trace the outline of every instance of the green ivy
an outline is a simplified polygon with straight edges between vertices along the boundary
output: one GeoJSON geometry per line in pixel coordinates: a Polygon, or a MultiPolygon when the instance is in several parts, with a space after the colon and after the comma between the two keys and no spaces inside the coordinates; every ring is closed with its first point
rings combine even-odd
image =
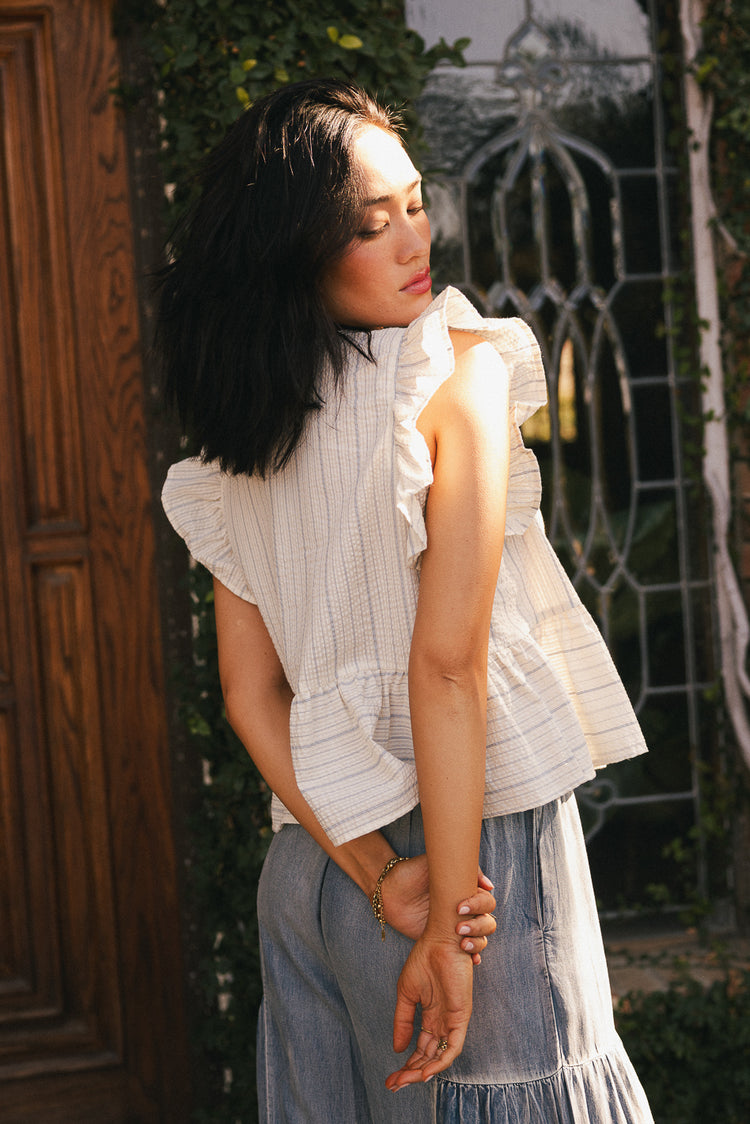
{"type": "Polygon", "coordinates": [[[712,160],[714,196],[718,212],[720,259],[719,275],[727,391],[728,422],[740,434],[750,421],[750,248],[750,219],[747,204],[750,193],[750,0],[732,0],[728,3],[708,4],[706,17],[702,25],[703,47],[695,66],[695,78],[714,97],[714,114],[712,136],[712,160]]]}
{"type": "Polygon", "coordinates": [[[428,50],[420,36],[405,26],[402,3],[397,0],[168,0],[163,5],[145,0],[121,0],[118,10],[118,29],[123,33],[135,24],[140,28],[143,44],[152,62],[163,124],[164,160],[167,181],[175,184],[175,200],[179,206],[189,195],[196,165],[241,111],[259,97],[291,82],[313,76],[336,76],[354,80],[388,103],[403,107],[408,130],[414,137],[419,133],[414,104],[430,71],[441,58],[462,66],[466,38],[449,45],[443,40],[428,50]]]}
{"type": "MultiPolygon", "coordinates": [[[[713,98],[710,164],[713,196],[717,211],[715,243],[717,254],[727,424],[733,456],[741,456],[741,441],[750,417],[750,223],[745,203],[750,187],[750,0],[705,4],[706,17],[701,24],[703,47],[691,66],[692,75],[713,98]]],[[[675,839],[664,850],[681,874],[690,922],[700,926],[710,914],[714,900],[726,897],[725,872],[731,867],[732,827],[748,800],[747,777],[738,758],[724,749],[732,734],[726,728],[719,737],[706,739],[706,747],[716,746],[708,761],[699,762],[701,799],[700,822],[683,837],[675,839]],[[707,861],[709,880],[706,897],[689,890],[700,852],[707,861]]],[[[686,475],[691,482],[690,503],[706,506],[702,494],[705,423],[714,419],[703,411],[697,394],[708,374],[698,360],[701,335],[709,326],[697,316],[693,268],[685,268],[668,281],[664,290],[665,306],[672,308],[672,321],[664,330],[671,343],[682,387],[679,404],[686,475]]],[[[668,141],[678,163],[680,190],[676,193],[682,261],[692,261],[688,152],[691,141],[685,123],[681,96],[685,74],[678,5],[672,0],[663,0],[664,24],[659,44],[668,122],[668,141]]],[[[719,684],[704,695],[706,707],[713,707],[717,722],[722,723],[722,692],[719,684]]],[[[667,887],[656,885],[649,888],[655,902],[667,903],[667,887]]]]}
{"type": "Polygon", "coordinates": [[[666,990],[648,994],[632,993],[623,997],[615,1009],[618,1030],[647,1094],[655,1121],[659,1124],[703,1124],[714,1121],[724,1124],[747,1124],[750,1101],[750,972],[731,969],[722,978],[707,988],[693,978],[678,979],[666,990]]]}
{"type": "Polygon", "coordinates": [[[194,940],[198,948],[197,983],[201,1009],[195,1013],[193,1039],[200,1056],[200,1087],[196,1088],[196,1121],[233,1123],[255,1122],[255,1023],[261,992],[255,898],[259,875],[271,835],[269,819],[270,792],[227,722],[220,691],[212,578],[202,566],[193,567],[189,579],[194,625],[193,664],[177,674],[181,717],[189,733],[193,749],[203,760],[204,781],[199,806],[191,822],[189,886],[191,912],[199,928],[194,940]]]}
{"type": "Polygon", "coordinates": [[[716,177],[718,189],[717,200],[721,219],[735,240],[741,253],[750,257],[750,223],[745,205],[750,189],[750,0],[734,0],[730,3],[707,5],[708,11],[702,26],[703,48],[696,63],[695,76],[699,83],[715,97],[713,128],[715,169],[721,175],[716,177]]]}

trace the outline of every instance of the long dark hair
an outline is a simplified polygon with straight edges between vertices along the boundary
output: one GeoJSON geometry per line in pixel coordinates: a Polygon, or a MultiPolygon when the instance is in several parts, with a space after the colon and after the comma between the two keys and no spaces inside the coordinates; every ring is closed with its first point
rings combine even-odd
{"type": "Polygon", "coordinates": [[[327,360],[336,380],[341,376],[349,344],[324,307],[318,287],[324,270],[344,253],[362,224],[363,192],[351,159],[351,146],[360,128],[370,123],[393,133],[400,126],[396,117],[359,88],[337,80],[312,80],[287,87],[255,103],[239,118],[210,155],[200,176],[201,195],[173,235],[170,263],[162,269],[155,346],[163,367],[166,402],[177,406],[181,422],[197,443],[205,460],[218,460],[224,471],[265,474],[284,466],[300,439],[307,413],[321,405],[320,374],[327,360]]]}

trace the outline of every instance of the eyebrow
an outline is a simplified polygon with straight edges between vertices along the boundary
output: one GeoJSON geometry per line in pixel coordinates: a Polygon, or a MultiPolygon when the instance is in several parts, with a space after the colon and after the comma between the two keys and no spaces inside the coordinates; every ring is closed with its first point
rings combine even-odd
{"type": "MultiPolygon", "coordinates": [[[[365,199],[364,207],[371,207],[392,201],[395,197],[394,194],[389,194],[366,200],[365,199]]],[[[420,185],[422,181],[422,177],[418,176],[416,180],[405,189],[405,194],[410,194],[414,189],[420,185]]]]}

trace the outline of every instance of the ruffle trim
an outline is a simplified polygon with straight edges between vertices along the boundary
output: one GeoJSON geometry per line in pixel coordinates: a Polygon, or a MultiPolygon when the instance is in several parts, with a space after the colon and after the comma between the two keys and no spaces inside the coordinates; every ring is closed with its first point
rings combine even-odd
{"type": "MultiPolygon", "coordinates": [[[[381,826],[414,808],[419,798],[412,748],[407,673],[375,671],[349,679],[341,679],[325,690],[308,693],[302,689],[294,696],[290,716],[291,750],[297,784],[326,832],[336,846],[381,826]],[[335,785],[332,781],[333,770],[337,773],[335,785]]],[[[274,830],[293,819],[288,813],[273,820],[274,830]]]]}
{"type": "Polygon", "coordinates": [[[575,605],[564,611],[536,624],[531,633],[531,640],[543,656],[546,665],[554,675],[562,699],[567,701],[575,718],[575,730],[583,736],[592,765],[596,769],[646,753],[647,746],[629,697],[601,635],[584,605],[575,605]]]}
{"type": "Polygon", "coordinates": [[[531,329],[520,318],[484,319],[459,290],[448,286],[405,331],[400,348],[394,409],[396,458],[396,504],[407,525],[407,562],[415,567],[427,544],[424,516],[425,497],[433,478],[429,450],[417,426],[417,420],[427,402],[454,369],[454,356],[449,331],[453,329],[473,332],[493,345],[508,368],[510,384],[511,426],[510,470],[506,517],[506,535],[522,535],[540,506],[541,482],[536,456],[524,446],[520,426],[547,401],[546,381],[539,348],[531,329]]]}
{"type": "Polygon", "coordinates": [[[464,1124],[529,1124],[533,1121],[554,1122],[558,1124],[595,1124],[606,1120],[608,1124],[653,1124],[653,1118],[642,1087],[622,1046],[618,1045],[609,1052],[576,1066],[565,1066],[550,1076],[531,1081],[505,1084],[467,1084],[438,1077],[436,1081],[437,1119],[464,1124]]]}
{"type": "Polygon", "coordinates": [[[231,544],[223,508],[222,470],[216,462],[205,463],[195,456],[171,465],[162,493],[162,502],[167,518],[185,542],[192,557],[206,568],[237,596],[254,603],[255,599],[231,544]]]}

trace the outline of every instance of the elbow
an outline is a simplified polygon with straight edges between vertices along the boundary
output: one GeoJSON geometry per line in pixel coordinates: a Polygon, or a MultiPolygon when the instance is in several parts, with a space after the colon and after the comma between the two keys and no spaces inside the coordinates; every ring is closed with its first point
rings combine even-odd
{"type": "Polygon", "coordinates": [[[253,693],[252,686],[240,675],[225,671],[220,666],[220,684],[224,705],[225,716],[231,728],[236,733],[247,717],[248,705],[252,701],[253,693]]]}
{"type": "Polygon", "coordinates": [[[443,689],[459,695],[480,693],[486,696],[487,672],[487,647],[478,648],[471,646],[437,650],[432,648],[420,646],[412,649],[410,656],[409,669],[410,686],[421,684],[443,689]]]}
{"type": "Polygon", "coordinates": [[[227,682],[221,677],[220,682],[222,693],[226,718],[231,728],[236,731],[236,718],[239,706],[239,693],[233,688],[232,684],[227,682]]]}
{"type": "Polygon", "coordinates": [[[278,704],[287,706],[291,705],[293,694],[286,679],[283,675],[260,681],[241,675],[220,674],[220,681],[226,717],[231,728],[240,736],[239,731],[247,728],[249,722],[260,714],[273,712],[278,704]]]}

